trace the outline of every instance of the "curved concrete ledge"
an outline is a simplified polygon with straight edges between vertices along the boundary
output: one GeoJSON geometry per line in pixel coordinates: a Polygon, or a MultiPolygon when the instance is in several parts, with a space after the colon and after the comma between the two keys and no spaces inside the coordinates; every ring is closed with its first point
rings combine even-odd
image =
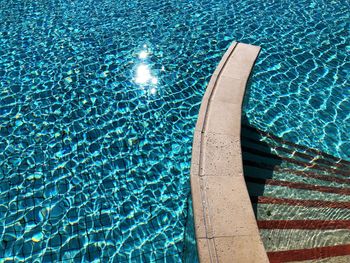
{"type": "Polygon", "coordinates": [[[246,84],[255,61],[261,48],[255,46],[234,42],[223,56],[208,85],[202,101],[194,135],[191,166],[191,187],[197,244],[200,262],[239,262],[246,263],[255,262],[260,263],[269,261],[260,238],[257,225],[243,175],[243,170],[240,141],[241,109],[246,84]]]}

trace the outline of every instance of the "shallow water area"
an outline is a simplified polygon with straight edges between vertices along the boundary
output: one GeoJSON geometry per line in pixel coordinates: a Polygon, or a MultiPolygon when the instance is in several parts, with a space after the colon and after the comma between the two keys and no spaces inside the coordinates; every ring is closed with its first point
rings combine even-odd
{"type": "Polygon", "coordinates": [[[350,105],[349,72],[349,1],[252,1],[248,0],[228,1],[199,0],[195,1],[117,1],[67,0],[11,1],[0,0],[0,260],[56,262],[179,262],[183,261],[189,194],[189,176],[192,136],[201,100],[211,75],[224,52],[233,40],[261,46],[262,50],[254,71],[244,109],[248,121],[253,126],[299,144],[318,149],[340,158],[350,160],[349,109],[350,105]]]}

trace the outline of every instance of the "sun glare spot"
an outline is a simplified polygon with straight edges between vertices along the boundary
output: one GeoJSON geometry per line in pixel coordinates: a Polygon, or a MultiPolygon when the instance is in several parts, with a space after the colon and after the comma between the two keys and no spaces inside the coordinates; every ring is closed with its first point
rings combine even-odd
{"type": "Polygon", "coordinates": [[[141,51],[139,54],[139,59],[145,59],[149,56],[148,55],[147,51],[141,51]]]}
{"type": "Polygon", "coordinates": [[[158,83],[158,79],[156,77],[152,77],[151,82],[152,84],[156,85],[158,83]]]}
{"type": "Polygon", "coordinates": [[[157,92],[156,88],[151,88],[150,91],[151,94],[155,94],[157,92]]]}
{"type": "Polygon", "coordinates": [[[136,83],[141,84],[145,84],[152,78],[149,67],[145,64],[140,64],[137,68],[136,73],[136,77],[135,79],[136,83]]]}

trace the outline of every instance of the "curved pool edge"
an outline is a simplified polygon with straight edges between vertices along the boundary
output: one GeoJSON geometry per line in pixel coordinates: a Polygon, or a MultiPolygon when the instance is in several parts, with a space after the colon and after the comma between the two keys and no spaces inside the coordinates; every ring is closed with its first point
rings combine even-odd
{"type": "Polygon", "coordinates": [[[262,243],[244,179],[240,140],[242,104],[246,85],[255,62],[260,51],[260,47],[233,42],[222,58],[207,87],[201,105],[194,134],[191,165],[191,189],[196,238],[199,258],[200,262],[230,262],[234,261],[241,262],[268,262],[267,254],[262,243]]]}

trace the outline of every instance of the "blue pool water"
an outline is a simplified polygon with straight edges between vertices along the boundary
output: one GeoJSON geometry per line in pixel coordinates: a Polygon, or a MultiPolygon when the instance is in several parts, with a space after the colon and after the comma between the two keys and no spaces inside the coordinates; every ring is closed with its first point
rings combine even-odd
{"type": "Polygon", "coordinates": [[[249,97],[244,109],[250,124],[294,142],[319,149],[345,159],[350,158],[349,17],[349,1],[304,0],[288,1],[211,0],[121,1],[64,0],[14,1],[0,0],[0,241],[0,260],[20,262],[182,262],[186,253],[185,236],[188,226],[189,173],[192,137],[201,99],[211,75],[224,52],[233,40],[260,45],[262,50],[252,78],[249,97]]]}

